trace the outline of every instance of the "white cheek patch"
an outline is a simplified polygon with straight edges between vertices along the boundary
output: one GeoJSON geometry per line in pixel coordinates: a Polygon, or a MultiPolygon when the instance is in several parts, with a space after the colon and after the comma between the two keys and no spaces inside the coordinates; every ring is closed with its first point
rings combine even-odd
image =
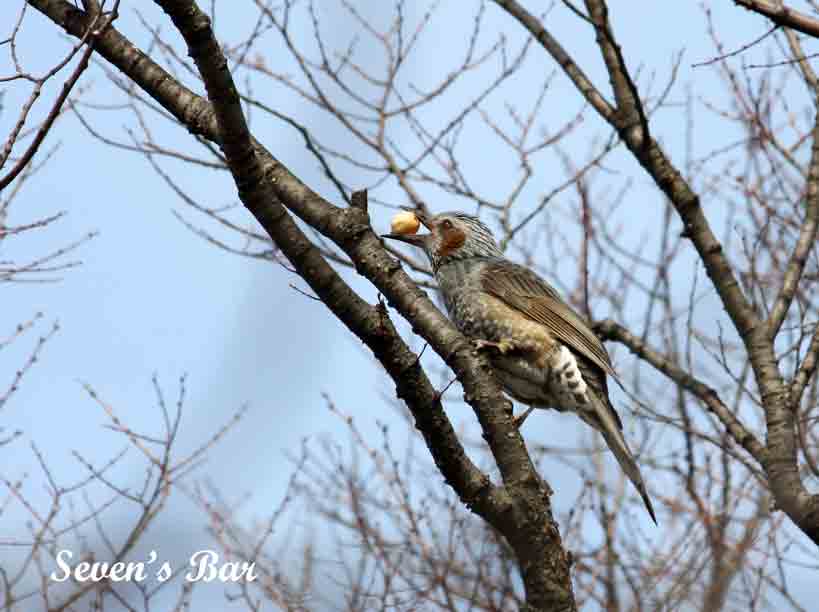
{"type": "Polygon", "coordinates": [[[551,375],[554,381],[560,389],[561,395],[572,396],[577,401],[584,404],[588,401],[587,394],[587,385],[582,376],[578,367],[576,359],[570,350],[564,346],[560,346],[553,353],[550,358],[551,375]]]}

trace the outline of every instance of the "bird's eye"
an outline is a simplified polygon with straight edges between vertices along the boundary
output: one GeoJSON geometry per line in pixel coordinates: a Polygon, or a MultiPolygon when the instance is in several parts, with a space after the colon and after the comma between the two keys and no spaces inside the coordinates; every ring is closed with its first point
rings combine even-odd
{"type": "Polygon", "coordinates": [[[442,229],[446,230],[450,230],[454,227],[451,221],[447,219],[446,219],[442,221],[441,225],[442,229]]]}

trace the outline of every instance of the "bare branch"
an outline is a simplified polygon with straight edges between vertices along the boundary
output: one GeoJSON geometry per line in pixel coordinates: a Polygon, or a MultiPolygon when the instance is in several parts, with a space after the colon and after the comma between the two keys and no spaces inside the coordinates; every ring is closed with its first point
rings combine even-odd
{"type": "Polygon", "coordinates": [[[760,463],[764,463],[766,454],[764,446],[760,442],[737,418],[722,401],[716,391],[682,370],[670,359],[649,348],[643,341],[633,335],[624,327],[609,319],[596,324],[594,329],[606,339],[622,343],[633,353],[647,362],[678,385],[699,399],[719,419],[735,441],[760,463]]]}

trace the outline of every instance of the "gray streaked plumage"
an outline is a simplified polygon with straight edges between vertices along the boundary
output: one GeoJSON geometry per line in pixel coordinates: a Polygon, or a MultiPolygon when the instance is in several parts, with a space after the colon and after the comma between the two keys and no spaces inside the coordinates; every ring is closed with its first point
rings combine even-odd
{"type": "Polygon", "coordinates": [[[387,234],[387,236],[422,248],[429,258],[450,318],[465,335],[493,349],[490,360],[507,394],[529,406],[575,412],[585,422],[600,432],[623,470],[639,492],[650,515],[656,524],[656,517],[638,466],[629,449],[622,432],[622,423],[608,397],[607,374],[618,381],[605,348],[586,320],[574,311],[550,285],[529,269],[506,259],[487,226],[475,217],[453,212],[431,216],[415,211],[429,233],[420,235],[387,234]]]}

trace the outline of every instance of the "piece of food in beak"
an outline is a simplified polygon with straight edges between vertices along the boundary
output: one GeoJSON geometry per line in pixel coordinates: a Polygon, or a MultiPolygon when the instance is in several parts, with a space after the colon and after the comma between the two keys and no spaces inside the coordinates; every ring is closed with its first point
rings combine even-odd
{"type": "Polygon", "coordinates": [[[394,216],[391,222],[391,231],[393,234],[406,235],[416,234],[420,226],[420,222],[418,218],[413,212],[407,211],[401,211],[394,216]]]}

